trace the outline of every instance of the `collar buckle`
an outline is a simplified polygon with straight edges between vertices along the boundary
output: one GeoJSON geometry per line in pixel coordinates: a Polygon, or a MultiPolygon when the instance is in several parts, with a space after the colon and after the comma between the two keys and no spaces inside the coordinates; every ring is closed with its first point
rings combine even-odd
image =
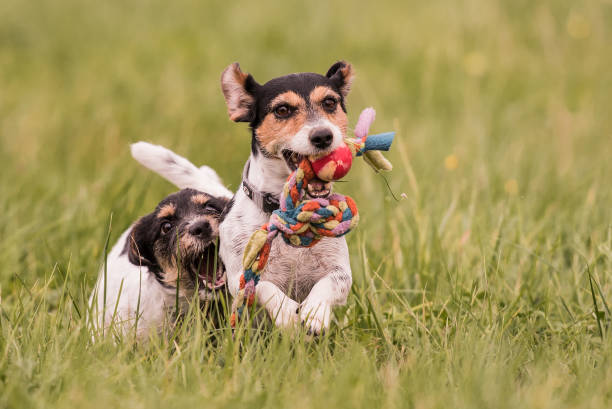
{"type": "Polygon", "coordinates": [[[250,165],[250,159],[246,164],[243,172],[242,185],[242,189],[246,196],[256,204],[260,209],[266,213],[272,213],[280,207],[279,199],[274,195],[270,193],[266,192],[261,192],[257,190],[249,183],[247,178],[250,165]]]}

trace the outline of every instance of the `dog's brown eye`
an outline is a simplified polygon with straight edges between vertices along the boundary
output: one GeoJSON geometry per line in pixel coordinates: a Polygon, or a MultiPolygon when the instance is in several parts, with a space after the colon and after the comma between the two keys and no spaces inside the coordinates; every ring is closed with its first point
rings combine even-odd
{"type": "Polygon", "coordinates": [[[281,105],[277,107],[274,110],[275,115],[279,118],[287,118],[291,115],[293,111],[292,108],[287,105],[281,105]]]}
{"type": "Polygon", "coordinates": [[[162,234],[166,234],[170,231],[172,227],[171,223],[167,222],[166,222],[162,224],[161,229],[162,234]]]}
{"type": "Polygon", "coordinates": [[[211,211],[219,212],[223,209],[218,208],[220,207],[214,203],[210,202],[207,202],[204,206],[204,210],[211,211]]]}
{"type": "Polygon", "coordinates": [[[325,110],[329,112],[333,112],[336,108],[337,104],[337,102],[334,98],[328,97],[329,98],[325,98],[322,102],[322,104],[325,110]]]}

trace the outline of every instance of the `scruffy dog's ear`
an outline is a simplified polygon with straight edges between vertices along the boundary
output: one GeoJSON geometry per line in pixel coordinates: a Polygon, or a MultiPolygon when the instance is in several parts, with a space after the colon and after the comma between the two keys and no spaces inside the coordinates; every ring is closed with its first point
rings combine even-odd
{"type": "Polygon", "coordinates": [[[227,107],[230,119],[236,122],[249,122],[253,120],[255,116],[255,93],[259,85],[250,74],[246,74],[242,72],[238,63],[233,63],[224,70],[221,77],[221,84],[227,107]]]}
{"type": "Polygon", "coordinates": [[[346,97],[349,93],[354,75],[353,69],[351,64],[344,61],[339,61],[332,65],[327,72],[326,77],[330,78],[334,84],[338,87],[343,97],[346,97]]]}
{"type": "Polygon", "coordinates": [[[143,217],[136,222],[128,236],[126,246],[129,261],[134,265],[148,267],[152,267],[156,265],[153,247],[157,231],[155,224],[155,214],[150,214],[143,217]]]}

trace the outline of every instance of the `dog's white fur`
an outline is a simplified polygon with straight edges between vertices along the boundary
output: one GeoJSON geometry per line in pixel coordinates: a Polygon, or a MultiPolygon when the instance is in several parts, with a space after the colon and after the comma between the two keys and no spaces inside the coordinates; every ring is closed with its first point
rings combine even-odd
{"type": "MultiPolygon", "coordinates": [[[[277,326],[287,327],[303,321],[310,332],[317,334],[329,327],[332,306],[345,304],[352,282],[348,250],[345,238],[324,238],[316,245],[310,248],[301,248],[288,245],[280,238],[274,241],[267,265],[256,288],[257,301],[264,306],[277,326]]],[[[243,271],[242,258],[245,247],[252,233],[268,221],[269,215],[264,212],[239,188],[234,197],[234,204],[220,226],[220,256],[226,268],[229,292],[234,296],[238,292],[240,277],[243,271]]],[[[262,153],[250,156],[249,182],[255,189],[279,195],[290,172],[284,160],[264,157],[262,153]]],[[[163,152],[160,148],[140,142],[132,154],[136,159],[175,184],[177,170],[151,166],[145,163],[161,163],[169,151],[163,152]]],[[[288,140],[286,148],[306,155],[312,148],[308,142],[308,130],[304,129],[288,140]]],[[[214,184],[218,180],[200,179],[197,173],[185,172],[180,180],[184,187],[189,187],[210,192],[209,182],[214,184]]],[[[334,135],[332,149],[341,143],[342,135],[339,129],[330,123],[326,123],[334,135]]],[[[196,168],[192,163],[179,162],[186,170],[196,168]]],[[[322,126],[318,123],[310,126],[322,126]]]]}
{"type": "MultiPolygon", "coordinates": [[[[326,150],[330,152],[341,146],[343,142],[343,136],[340,128],[328,120],[324,119],[317,119],[319,120],[304,124],[298,132],[287,140],[284,145],[279,148],[282,149],[288,149],[292,151],[297,152],[305,156],[321,154],[312,144],[309,137],[312,130],[319,128],[326,128],[330,130],[333,136],[331,146],[326,150]]],[[[282,167],[282,162],[280,167],[282,167]]]]}
{"type": "MultiPolygon", "coordinates": [[[[132,225],[121,236],[108,255],[107,260],[106,300],[104,292],[105,281],[104,266],[100,270],[98,279],[89,300],[91,313],[90,322],[98,333],[113,328],[118,332],[126,334],[135,330],[137,338],[141,339],[152,331],[159,331],[167,324],[169,315],[176,310],[176,290],[162,286],[148,268],[134,265],[128,259],[127,253],[122,254],[132,225]]],[[[222,183],[215,171],[208,167],[197,168],[187,160],[160,146],[141,142],[131,146],[133,156],[145,166],[163,175],[174,184],[181,188],[189,187],[217,197],[231,198],[232,194],[222,183]]],[[[181,289],[179,296],[179,310],[184,308],[190,295],[181,289]]],[[[198,293],[201,299],[211,298],[211,293],[203,289],[198,293]]]]}
{"type": "MultiPolygon", "coordinates": [[[[334,305],[345,303],[352,282],[348,250],[345,238],[324,238],[316,245],[310,248],[292,247],[279,238],[273,242],[267,265],[256,288],[256,298],[266,309],[277,325],[283,327],[291,326],[300,321],[304,322],[311,332],[319,333],[330,325],[331,309],[334,305]]],[[[234,205],[220,227],[220,256],[226,267],[230,294],[236,294],[239,287],[239,279],[243,269],[242,260],[244,249],[252,233],[268,221],[270,215],[263,212],[242,190],[238,190],[234,198],[234,205]]],[[[290,172],[283,160],[266,158],[261,154],[250,156],[249,182],[257,189],[279,195],[290,172]]]]}
{"type": "Polygon", "coordinates": [[[131,145],[131,152],[133,157],[144,166],[161,175],[169,181],[181,189],[190,188],[201,191],[215,197],[222,197],[231,198],[234,194],[225,187],[216,172],[211,168],[207,166],[203,166],[199,168],[186,159],[163,147],[145,142],[138,142],[131,145]]]}
{"type": "Polygon", "coordinates": [[[96,285],[90,297],[89,302],[91,313],[91,323],[98,334],[107,333],[110,328],[127,335],[130,330],[135,330],[137,338],[144,338],[152,329],[160,330],[166,321],[168,310],[175,307],[175,292],[163,287],[146,267],[139,267],[130,262],[126,253],[122,254],[131,226],[121,236],[108,255],[107,262],[106,299],[105,303],[105,284],[104,267],[101,268],[96,285]]]}

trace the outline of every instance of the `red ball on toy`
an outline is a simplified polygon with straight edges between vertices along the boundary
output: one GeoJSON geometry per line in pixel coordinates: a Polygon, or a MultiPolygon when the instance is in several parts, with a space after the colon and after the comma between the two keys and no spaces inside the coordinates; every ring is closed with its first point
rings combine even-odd
{"type": "Polygon", "coordinates": [[[349,147],[345,143],[327,155],[319,158],[311,158],[312,169],[318,178],[325,181],[333,181],[338,180],[345,176],[350,170],[352,163],[352,153],[349,147]]]}

